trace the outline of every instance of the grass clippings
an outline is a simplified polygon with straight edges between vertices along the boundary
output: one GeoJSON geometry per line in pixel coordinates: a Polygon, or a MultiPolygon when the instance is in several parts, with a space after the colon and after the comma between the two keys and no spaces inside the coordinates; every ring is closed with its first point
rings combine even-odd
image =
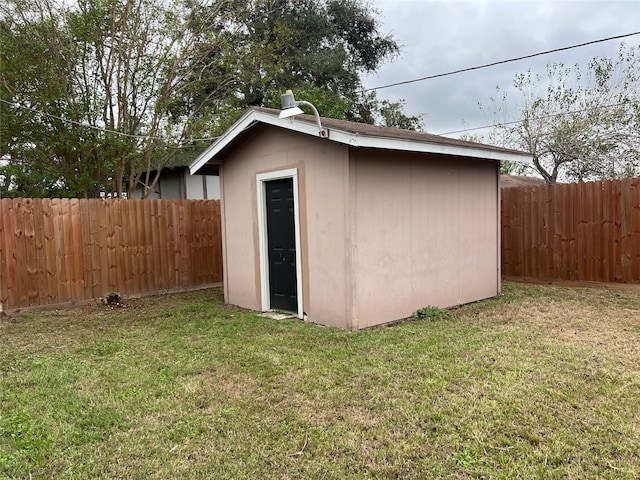
{"type": "Polygon", "coordinates": [[[223,304],[220,289],[131,300],[122,309],[94,306],[54,311],[25,313],[0,324],[0,478],[219,478],[328,478],[545,478],[640,479],[640,296],[598,290],[506,284],[502,297],[457,308],[436,321],[418,320],[352,333],[291,320],[273,320],[223,304]]]}

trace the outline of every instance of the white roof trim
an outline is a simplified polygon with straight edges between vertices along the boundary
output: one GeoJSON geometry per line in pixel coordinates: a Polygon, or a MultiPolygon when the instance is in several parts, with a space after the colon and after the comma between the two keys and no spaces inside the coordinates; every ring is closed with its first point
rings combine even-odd
{"type": "MultiPolygon", "coordinates": [[[[450,155],[479,158],[489,160],[503,160],[529,164],[533,161],[531,155],[499,151],[477,147],[473,145],[463,146],[431,142],[366,135],[350,132],[334,128],[329,128],[329,139],[324,141],[332,141],[356,147],[397,150],[412,152],[450,155]]],[[[194,174],[238,136],[241,132],[258,122],[318,137],[318,129],[316,124],[294,118],[280,119],[276,115],[257,110],[248,110],[220,137],[193,161],[190,167],[190,173],[194,174]]]]}

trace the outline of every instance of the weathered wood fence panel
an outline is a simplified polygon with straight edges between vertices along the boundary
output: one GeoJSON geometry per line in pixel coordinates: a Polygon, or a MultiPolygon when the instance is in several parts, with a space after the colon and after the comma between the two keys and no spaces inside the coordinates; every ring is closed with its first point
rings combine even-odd
{"type": "Polygon", "coordinates": [[[87,301],[114,291],[124,295],[177,291],[222,282],[222,263],[220,205],[216,200],[20,199],[0,199],[0,305],[8,309],[87,301]]]}
{"type": "Polygon", "coordinates": [[[587,281],[617,283],[640,283],[640,178],[609,181],[505,188],[501,191],[502,203],[502,273],[505,278],[587,281]]]}

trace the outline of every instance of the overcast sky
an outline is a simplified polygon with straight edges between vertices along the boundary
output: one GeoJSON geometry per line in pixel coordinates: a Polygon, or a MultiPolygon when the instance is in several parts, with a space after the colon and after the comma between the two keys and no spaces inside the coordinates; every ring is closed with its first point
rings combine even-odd
{"type": "MultiPolygon", "coordinates": [[[[534,1],[512,0],[497,1],[371,0],[372,5],[378,10],[383,33],[391,33],[402,48],[401,57],[385,65],[374,75],[365,77],[365,87],[369,88],[485,64],[614,36],[640,31],[640,0],[605,0],[594,1],[578,0],[534,1]]],[[[405,112],[412,115],[423,113],[427,132],[439,134],[486,125],[492,121],[478,107],[478,102],[489,104],[497,86],[510,90],[515,75],[529,70],[544,75],[549,62],[562,62],[566,65],[581,64],[586,69],[587,62],[595,56],[617,57],[620,39],[446,77],[378,90],[378,99],[406,100],[405,112]]],[[[625,39],[627,45],[640,45],[640,34],[625,39]]],[[[458,137],[460,133],[448,135],[458,137]]]]}

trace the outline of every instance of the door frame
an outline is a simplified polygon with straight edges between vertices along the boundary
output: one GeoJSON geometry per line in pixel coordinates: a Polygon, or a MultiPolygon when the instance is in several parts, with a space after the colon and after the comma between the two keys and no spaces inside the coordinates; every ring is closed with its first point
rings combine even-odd
{"type": "Polygon", "coordinates": [[[294,224],[296,259],[296,274],[297,318],[303,318],[302,283],[300,236],[299,206],[298,195],[298,168],[294,168],[258,174],[256,176],[259,249],[260,276],[261,292],[261,307],[263,311],[271,311],[270,298],[269,267],[268,246],[267,230],[266,191],[266,182],[279,179],[292,178],[294,203],[294,224]]]}

